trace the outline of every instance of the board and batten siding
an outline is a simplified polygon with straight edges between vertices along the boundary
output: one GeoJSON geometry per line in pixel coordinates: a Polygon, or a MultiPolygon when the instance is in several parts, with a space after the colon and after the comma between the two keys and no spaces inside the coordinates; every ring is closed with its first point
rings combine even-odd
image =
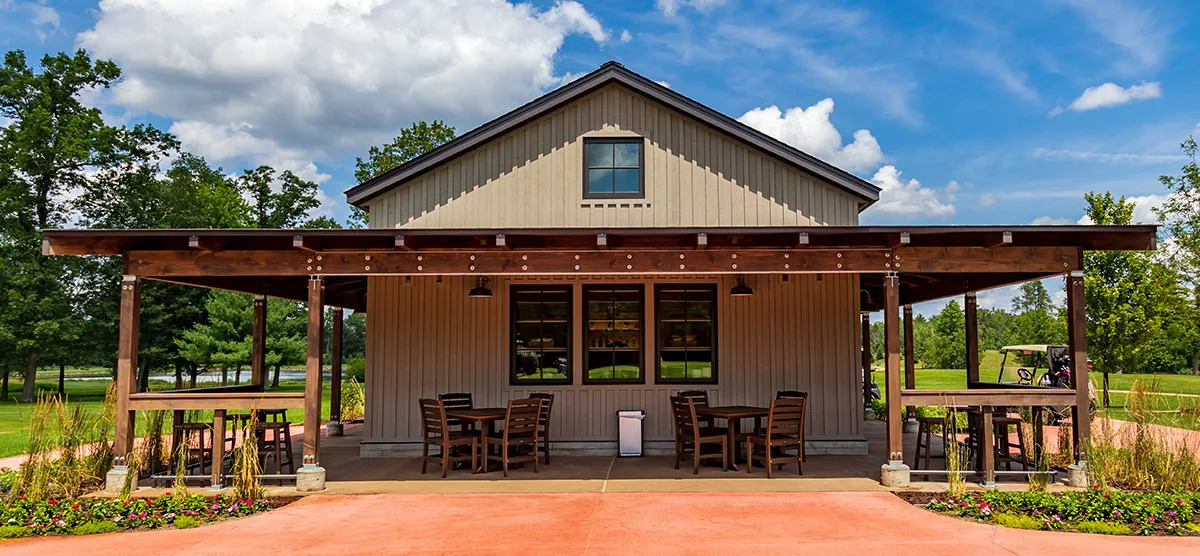
{"type": "Polygon", "coordinates": [[[427,277],[373,276],[369,278],[367,329],[365,455],[372,445],[419,443],[420,425],[417,400],[447,392],[472,392],[476,407],[496,407],[535,391],[555,393],[552,434],[556,442],[611,442],[617,440],[617,409],[645,409],[644,432],[646,441],[670,441],[673,437],[669,397],[682,389],[707,388],[712,404],[767,405],[778,389],[809,391],[810,401],[806,426],[810,440],[832,442],[861,440],[862,404],[859,365],[858,277],[852,274],[797,274],[784,281],[781,275],[759,275],[746,277],[755,295],[736,298],[727,295],[734,282],[731,276],[663,277],[498,277],[490,284],[495,296],[482,300],[466,296],[474,281],[467,276],[427,277]],[[558,386],[510,386],[509,285],[543,283],[574,285],[573,384],[558,386]],[[703,385],[654,384],[654,283],[717,283],[717,364],[719,384],[703,385]],[[648,383],[636,385],[583,385],[582,284],[621,282],[646,284],[644,360],[648,383]]]}
{"type": "Polygon", "coordinates": [[[622,86],[613,83],[471,151],[368,201],[371,228],[415,227],[420,228],[677,227],[858,225],[859,200],[841,189],[622,86]],[[645,199],[589,200],[583,198],[583,138],[602,136],[644,136],[645,199]]]}

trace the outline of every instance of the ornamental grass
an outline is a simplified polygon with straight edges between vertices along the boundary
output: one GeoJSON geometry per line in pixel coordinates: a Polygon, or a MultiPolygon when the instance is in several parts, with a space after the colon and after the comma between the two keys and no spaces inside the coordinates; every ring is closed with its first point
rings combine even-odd
{"type": "Polygon", "coordinates": [[[1153,422],[1153,417],[1170,414],[1176,419],[1197,419],[1191,412],[1177,411],[1166,397],[1157,394],[1155,385],[1138,380],[1134,382],[1125,402],[1130,420],[1125,422],[1108,420],[1100,423],[1084,447],[1090,482],[1105,488],[1167,492],[1200,490],[1200,447],[1192,434],[1153,422]]]}

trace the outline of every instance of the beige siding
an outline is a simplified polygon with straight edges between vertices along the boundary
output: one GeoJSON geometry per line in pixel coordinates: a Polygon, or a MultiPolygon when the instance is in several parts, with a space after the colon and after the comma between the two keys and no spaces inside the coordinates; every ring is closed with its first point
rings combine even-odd
{"type": "Polygon", "coordinates": [[[720,226],[813,225],[857,225],[858,201],[838,188],[620,86],[610,85],[369,201],[372,227],[462,228],[720,226]],[[583,200],[583,136],[632,135],[645,137],[645,198],[628,200],[583,200]]]}
{"type": "MultiPolygon", "coordinates": [[[[459,390],[474,393],[476,406],[498,406],[536,390],[555,392],[553,435],[560,441],[615,441],[617,409],[646,409],[646,440],[671,440],[668,396],[688,386],[654,384],[652,360],[654,340],[653,283],[671,280],[651,278],[622,279],[646,284],[646,385],[582,385],[581,284],[618,279],[601,277],[531,279],[500,277],[490,285],[496,295],[489,299],[469,299],[466,294],[473,284],[469,277],[445,277],[441,283],[430,277],[369,277],[367,343],[367,408],[365,442],[410,442],[418,440],[417,399],[459,390]],[[513,387],[509,385],[508,285],[515,283],[569,283],[575,285],[574,386],[513,387]]],[[[861,384],[858,369],[858,288],[856,275],[792,275],[786,283],[779,274],[747,277],[756,294],[746,299],[727,296],[732,277],[698,277],[685,282],[718,284],[718,384],[705,386],[713,403],[766,405],[778,389],[810,391],[809,432],[811,440],[861,438],[861,384]]]]}

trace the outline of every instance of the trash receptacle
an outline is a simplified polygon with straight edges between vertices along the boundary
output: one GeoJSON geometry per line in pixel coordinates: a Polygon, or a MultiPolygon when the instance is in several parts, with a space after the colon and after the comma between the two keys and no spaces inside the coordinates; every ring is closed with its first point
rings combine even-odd
{"type": "Polygon", "coordinates": [[[643,456],[643,429],[642,424],[645,414],[643,410],[619,410],[618,414],[619,428],[619,456],[643,456]]]}

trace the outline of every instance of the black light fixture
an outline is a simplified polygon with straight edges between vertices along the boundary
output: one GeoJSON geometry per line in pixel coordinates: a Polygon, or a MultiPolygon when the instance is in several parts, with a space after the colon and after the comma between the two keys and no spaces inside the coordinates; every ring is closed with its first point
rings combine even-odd
{"type": "Polygon", "coordinates": [[[469,291],[469,297],[474,298],[491,298],[493,295],[491,290],[487,287],[488,279],[486,276],[477,276],[476,286],[469,291]]]}
{"type": "Polygon", "coordinates": [[[753,296],[753,290],[745,284],[744,275],[736,275],[736,284],[730,291],[730,295],[736,297],[749,296],[753,296]]]}

